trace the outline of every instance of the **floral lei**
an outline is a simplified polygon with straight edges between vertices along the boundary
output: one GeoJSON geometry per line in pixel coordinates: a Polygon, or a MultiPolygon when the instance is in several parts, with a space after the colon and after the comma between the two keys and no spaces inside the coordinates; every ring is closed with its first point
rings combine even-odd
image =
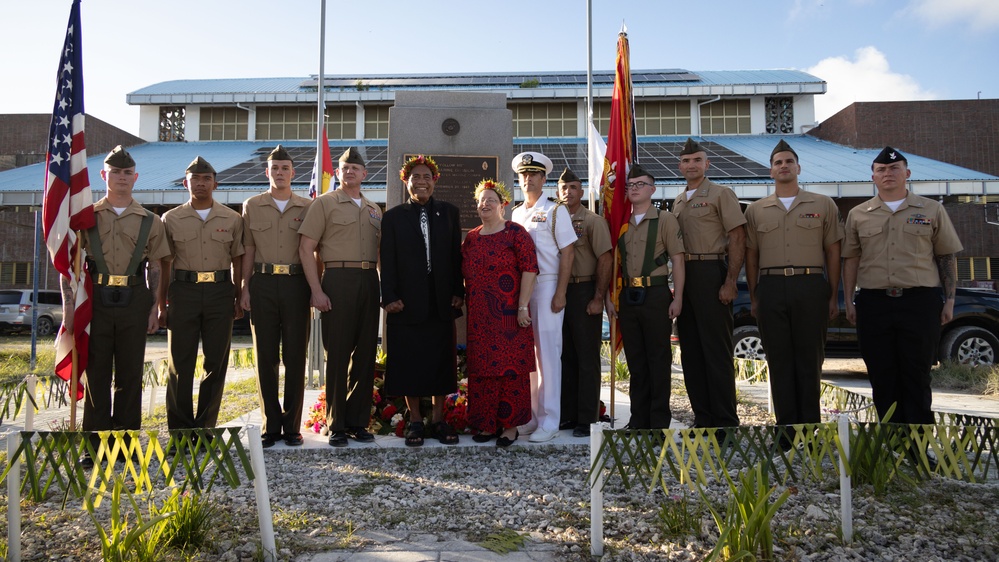
{"type": "Polygon", "coordinates": [[[400,179],[404,182],[408,181],[408,178],[413,168],[419,165],[426,165],[431,171],[433,181],[437,181],[440,176],[438,165],[430,156],[420,155],[409,158],[406,162],[405,162],[399,173],[400,179]]]}
{"type": "Polygon", "coordinates": [[[501,203],[508,204],[513,198],[503,182],[490,179],[485,179],[475,186],[474,196],[476,200],[484,190],[492,190],[497,193],[501,200],[501,203]]]}

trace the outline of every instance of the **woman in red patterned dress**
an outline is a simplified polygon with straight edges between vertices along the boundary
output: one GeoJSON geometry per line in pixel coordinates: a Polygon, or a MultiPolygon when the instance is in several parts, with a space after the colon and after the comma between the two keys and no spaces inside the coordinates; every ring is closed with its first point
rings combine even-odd
{"type": "Polygon", "coordinates": [[[467,335],[468,415],[470,425],[479,431],[472,439],[483,443],[497,437],[497,446],[508,447],[518,438],[517,426],[531,421],[530,373],[535,369],[534,341],[528,305],[538,269],[534,244],[529,234],[518,224],[505,220],[504,212],[511,199],[510,194],[502,182],[485,180],[476,187],[477,210],[483,225],[470,231],[462,245],[462,271],[465,281],[468,316],[467,335]]]}

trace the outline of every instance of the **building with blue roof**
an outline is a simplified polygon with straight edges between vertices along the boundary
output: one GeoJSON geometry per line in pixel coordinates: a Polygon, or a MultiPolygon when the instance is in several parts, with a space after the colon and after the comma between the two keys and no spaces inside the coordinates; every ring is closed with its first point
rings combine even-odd
{"type": "MultiPolygon", "coordinates": [[[[826,92],[826,82],[805,72],[793,70],[692,71],[683,69],[632,70],[639,163],[658,178],[657,200],[669,204],[685,182],[677,170],[679,149],[689,135],[706,147],[711,164],[708,175],[717,182],[731,186],[742,200],[758,199],[774,192],[769,172],[769,153],[782,137],[798,151],[802,169],[799,180],[804,189],[836,197],[842,212],[875,194],[869,165],[881,147],[858,149],[807,134],[816,127],[814,98],[826,92]]],[[[204,157],[218,170],[217,200],[236,208],[247,198],[267,189],[262,166],[268,152],[279,143],[292,151],[297,164],[296,189],[306,193],[315,152],[319,79],[314,76],[294,77],[176,80],[153,84],[127,94],[126,100],[140,109],[140,136],[146,143],[129,149],[138,163],[135,199],[160,213],[189,199],[181,183],[186,166],[197,155],[204,157]]],[[[322,80],[327,133],[334,156],[350,145],[358,147],[368,164],[366,196],[384,204],[387,189],[399,187],[394,173],[402,162],[387,162],[389,113],[398,91],[448,91],[504,93],[513,121],[514,151],[537,150],[551,157],[557,170],[567,165],[577,171],[587,170],[587,77],[585,72],[529,73],[488,73],[329,75],[322,80]]],[[[999,193],[999,177],[907,152],[912,173],[909,187],[913,192],[955,203],[980,204],[999,193]]],[[[44,167],[39,164],[0,172],[0,209],[24,209],[41,204],[44,167]]],[[[593,74],[593,122],[601,135],[607,136],[614,74],[607,71],[593,74]]],[[[92,154],[87,163],[96,198],[102,197],[103,183],[99,176],[105,154],[92,154]]],[[[547,185],[553,194],[557,174],[552,174],[547,185]]],[[[999,258],[994,272],[999,279],[999,258]]]]}

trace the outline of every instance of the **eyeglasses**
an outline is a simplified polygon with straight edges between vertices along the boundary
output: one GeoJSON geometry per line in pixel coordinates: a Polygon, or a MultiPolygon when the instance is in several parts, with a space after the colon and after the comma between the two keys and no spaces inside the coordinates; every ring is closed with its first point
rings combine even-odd
{"type": "Polygon", "coordinates": [[[648,182],[642,181],[637,181],[635,182],[629,182],[625,185],[627,189],[632,190],[639,189],[648,186],[654,186],[654,184],[648,182]]]}

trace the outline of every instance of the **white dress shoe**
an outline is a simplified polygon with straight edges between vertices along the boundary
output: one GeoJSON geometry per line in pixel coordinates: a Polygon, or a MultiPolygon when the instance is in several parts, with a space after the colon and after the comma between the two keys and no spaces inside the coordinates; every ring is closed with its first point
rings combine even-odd
{"type": "Polygon", "coordinates": [[[542,429],[538,429],[530,435],[529,441],[535,443],[545,442],[549,441],[553,439],[558,435],[558,431],[550,431],[542,429]]]}

